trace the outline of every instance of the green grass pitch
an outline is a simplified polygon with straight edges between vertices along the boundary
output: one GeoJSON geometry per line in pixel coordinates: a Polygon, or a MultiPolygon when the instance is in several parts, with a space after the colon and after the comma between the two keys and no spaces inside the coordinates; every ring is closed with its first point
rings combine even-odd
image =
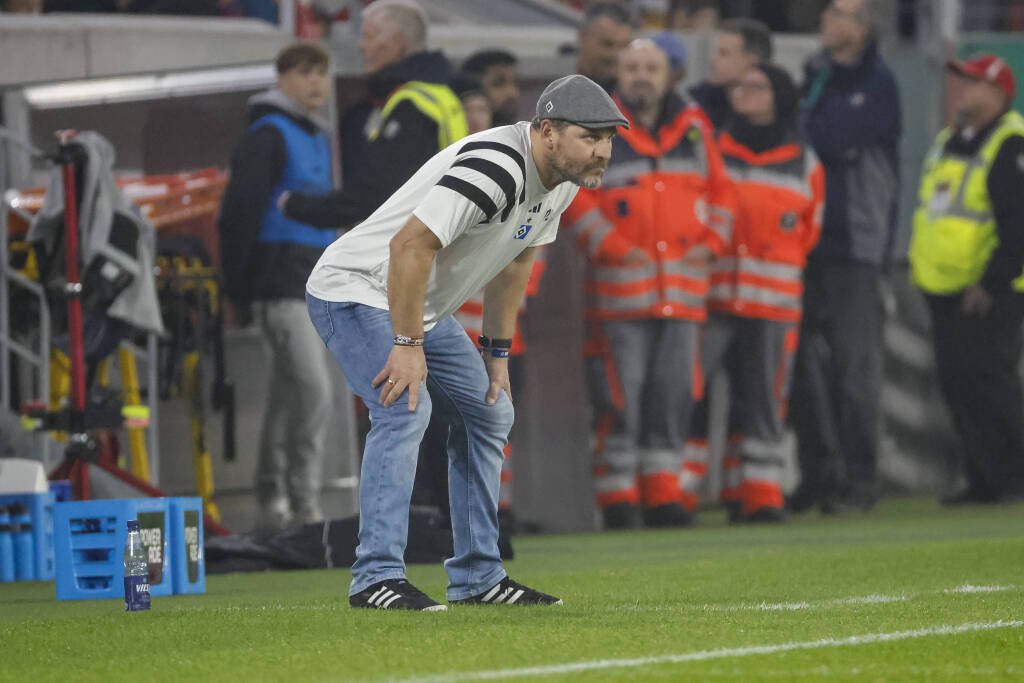
{"type": "MultiPolygon", "coordinates": [[[[515,579],[564,598],[563,608],[465,607],[442,613],[409,613],[351,610],[347,605],[348,570],[286,572],[208,577],[207,595],[154,598],[152,612],[127,614],[119,601],[56,602],[53,584],[0,584],[0,681],[65,681],[457,681],[461,680],[960,681],[1024,680],[1024,505],[946,510],[926,499],[883,502],[875,512],[828,519],[813,514],[779,527],[727,527],[721,513],[706,514],[699,529],[519,538],[508,570],[515,579]]],[[[442,598],[445,580],[441,566],[413,566],[408,577],[435,598],[442,598]]]]}

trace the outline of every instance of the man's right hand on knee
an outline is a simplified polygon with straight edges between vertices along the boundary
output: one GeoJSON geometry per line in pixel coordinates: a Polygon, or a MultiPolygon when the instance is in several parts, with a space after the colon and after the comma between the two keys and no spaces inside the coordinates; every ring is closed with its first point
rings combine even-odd
{"type": "Polygon", "coordinates": [[[404,346],[396,344],[392,349],[385,366],[373,381],[373,388],[383,385],[379,399],[381,404],[386,407],[396,402],[408,388],[409,391],[408,408],[410,412],[415,411],[417,405],[420,388],[427,376],[427,366],[422,346],[404,346]]]}

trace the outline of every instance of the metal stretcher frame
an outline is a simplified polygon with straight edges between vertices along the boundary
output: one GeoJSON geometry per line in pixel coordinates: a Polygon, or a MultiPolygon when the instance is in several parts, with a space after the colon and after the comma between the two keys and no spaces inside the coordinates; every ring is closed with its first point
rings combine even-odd
{"type": "MultiPolygon", "coordinates": [[[[9,235],[9,213],[13,212],[28,222],[32,220],[31,214],[11,204],[5,194],[9,188],[6,161],[8,157],[6,147],[13,144],[23,148],[35,159],[45,159],[46,155],[26,141],[20,139],[4,127],[0,127],[0,237],[0,344],[0,409],[16,413],[19,407],[11,405],[11,354],[16,355],[30,366],[36,375],[38,386],[38,400],[46,405],[50,405],[50,351],[52,338],[50,320],[50,311],[43,286],[10,268],[8,247],[9,235]],[[11,285],[29,291],[39,302],[38,337],[37,349],[33,350],[15,339],[11,325],[11,285]]],[[[121,344],[146,363],[147,395],[150,423],[146,430],[146,444],[151,482],[154,486],[159,484],[159,404],[157,388],[158,376],[158,336],[153,333],[147,333],[145,350],[124,340],[121,344]]],[[[39,456],[44,463],[50,462],[51,441],[46,432],[33,432],[39,456]]]]}
{"type": "MultiPolygon", "coordinates": [[[[7,146],[13,144],[24,148],[34,158],[44,157],[43,153],[29,143],[18,138],[4,127],[0,127],[0,237],[0,330],[0,408],[10,413],[15,409],[11,404],[11,353],[15,354],[29,365],[38,375],[40,399],[48,405],[50,398],[49,354],[50,344],[50,314],[44,288],[38,283],[11,269],[8,250],[9,232],[9,212],[14,212],[26,220],[31,220],[31,215],[10,204],[6,195],[8,189],[7,146]],[[38,350],[34,351],[14,339],[10,324],[10,298],[12,285],[22,288],[29,292],[38,300],[40,314],[38,324],[39,333],[38,350]]],[[[35,438],[41,459],[45,462],[49,461],[49,441],[43,433],[37,433],[35,438]]]]}

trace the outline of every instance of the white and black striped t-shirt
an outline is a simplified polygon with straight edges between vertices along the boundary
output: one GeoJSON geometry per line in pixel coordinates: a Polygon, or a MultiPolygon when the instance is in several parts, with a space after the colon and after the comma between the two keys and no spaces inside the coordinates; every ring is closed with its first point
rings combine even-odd
{"type": "Polygon", "coordinates": [[[430,276],[424,306],[425,330],[456,310],[527,248],[550,243],[556,238],[560,215],[572,201],[579,187],[566,181],[548,192],[541,182],[531,155],[530,128],[526,121],[514,125],[495,128],[464,138],[435,155],[374,213],[327,248],[307,281],[307,291],[320,299],[337,302],[354,302],[388,310],[387,289],[390,241],[414,213],[443,243],[430,276]]]}

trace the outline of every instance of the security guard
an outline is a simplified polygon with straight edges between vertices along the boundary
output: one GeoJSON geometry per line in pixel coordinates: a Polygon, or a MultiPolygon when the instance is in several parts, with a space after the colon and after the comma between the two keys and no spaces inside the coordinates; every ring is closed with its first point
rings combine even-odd
{"type": "Polygon", "coordinates": [[[462,103],[450,87],[452,68],[441,52],[426,50],[427,26],[426,15],[415,0],[377,0],[363,11],[360,50],[367,73],[367,99],[348,110],[341,123],[342,188],[329,194],[292,192],[280,201],[287,217],[319,227],[349,227],[364,220],[436,153],[469,133],[462,103]]]}
{"type": "Polygon", "coordinates": [[[1024,399],[1016,369],[1023,345],[1024,308],[1024,117],[1010,108],[1015,92],[1015,78],[1009,66],[998,56],[987,54],[946,65],[957,78],[958,92],[955,99],[956,124],[942,131],[925,162],[910,251],[913,282],[926,293],[932,316],[937,371],[941,388],[965,448],[966,489],[943,500],[948,504],[998,501],[1020,493],[1024,479],[1024,399]]]}

